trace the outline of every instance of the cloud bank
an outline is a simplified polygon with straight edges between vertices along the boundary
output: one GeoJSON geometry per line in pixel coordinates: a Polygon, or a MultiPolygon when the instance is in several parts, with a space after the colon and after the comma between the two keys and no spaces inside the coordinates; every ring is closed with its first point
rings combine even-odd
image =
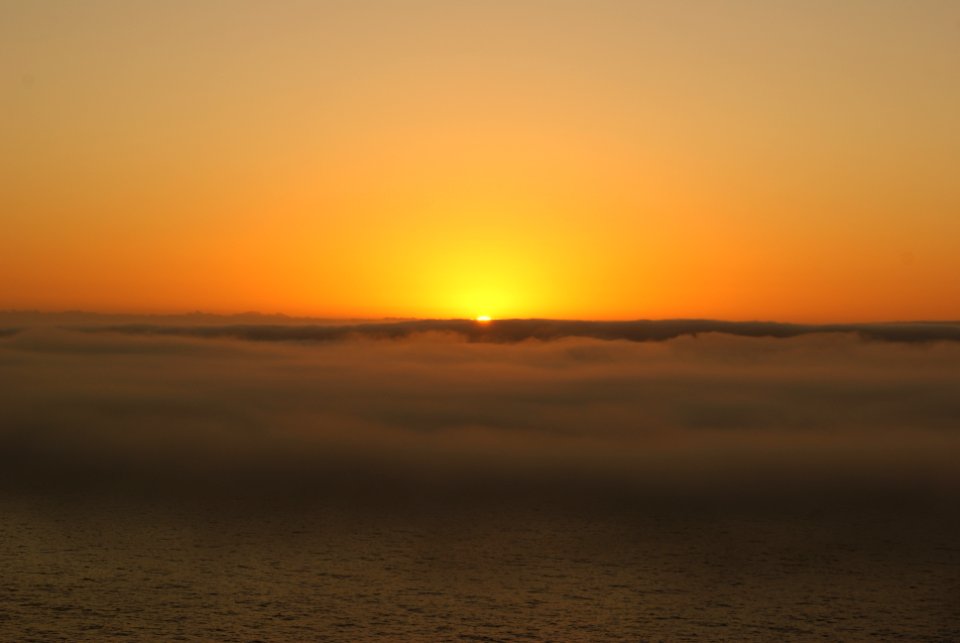
{"type": "Polygon", "coordinates": [[[809,325],[772,322],[738,322],[714,320],[668,320],[598,321],[507,319],[482,324],[471,320],[422,320],[341,324],[215,324],[193,325],[189,323],[169,324],[153,324],[149,323],[84,326],[77,326],[76,330],[147,335],[167,335],[208,338],[225,337],[256,341],[293,341],[326,342],[360,338],[383,339],[404,339],[423,333],[452,333],[472,342],[512,343],[530,340],[550,341],[568,338],[586,338],[602,340],[659,341],[708,333],[719,333],[743,337],[789,338],[822,333],[854,334],[866,340],[908,343],[945,341],[960,342],[960,322],[922,322],[809,325]]]}
{"type": "Polygon", "coordinates": [[[717,322],[499,322],[486,326],[456,321],[322,327],[230,326],[151,326],[89,327],[79,330],[28,328],[0,339],[0,484],[9,489],[33,485],[180,488],[197,494],[210,489],[279,489],[334,494],[361,487],[375,495],[413,487],[419,490],[547,488],[562,494],[592,486],[636,490],[731,487],[760,490],[792,485],[833,490],[863,486],[883,491],[916,484],[950,487],[956,484],[955,462],[960,450],[960,345],[950,339],[953,325],[918,325],[864,336],[863,327],[834,333],[776,324],[724,324],[717,322]]]}

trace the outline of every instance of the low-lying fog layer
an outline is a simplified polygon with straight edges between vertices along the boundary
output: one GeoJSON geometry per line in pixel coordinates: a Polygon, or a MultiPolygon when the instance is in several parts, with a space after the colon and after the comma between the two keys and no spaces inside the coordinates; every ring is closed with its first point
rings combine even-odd
{"type": "Polygon", "coordinates": [[[761,490],[774,483],[894,487],[907,484],[952,486],[960,447],[960,344],[944,341],[873,342],[851,333],[814,333],[774,338],[707,333],[650,343],[563,336],[559,339],[485,342],[451,331],[403,332],[398,340],[346,333],[331,341],[245,341],[243,327],[220,333],[172,326],[163,328],[25,328],[0,338],[0,449],[5,484],[68,483],[165,484],[183,478],[199,488],[205,480],[227,487],[295,483],[300,489],[329,476],[398,480],[424,479],[484,484],[495,480],[570,481],[643,487],[733,484],[761,490]]]}
{"type": "Polygon", "coordinates": [[[960,638],[960,530],[957,458],[960,453],[960,344],[938,336],[954,327],[926,325],[883,336],[852,329],[824,333],[771,326],[729,325],[735,333],[704,332],[703,323],[601,325],[534,322],[479,324],[456,322],[310,326],[179,325],[64,328],[16,325],[0,341],[0,639],[47,641],[191,640],[220,641],[540,640],[941,641],[960,638]]]}

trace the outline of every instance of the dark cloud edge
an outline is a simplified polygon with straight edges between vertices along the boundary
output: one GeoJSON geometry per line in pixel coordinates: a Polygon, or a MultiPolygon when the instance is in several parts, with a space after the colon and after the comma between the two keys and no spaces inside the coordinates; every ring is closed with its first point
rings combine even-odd
{"type": "Polygon", "coordinates": [[[445,333],[459,336],[469,342],[510,344],[530,340],[550,341],[571,338],[586,338],[600,340],[622,340],[636,342],[661,341],[704,333],[717,333],[741,337],[786,339],[805,335],[831,333],[854,334],[862,340],[912,344],[938,342],[960,342],[960,322],[915,322],[831,324],[797,324],[774,322],[683,319],[671,320],[591,321],[535,319],[503,319],[484,323],[463,319],[331,324],[246,324],[210,325],[129,324],[83,325],[60,326],[66,329],[88,333],[115,333],[146,336],[172,336],[211,339],[221,338],[265,342],[335,342],[356,339],[400,340],[427,333],[445,333]]]}

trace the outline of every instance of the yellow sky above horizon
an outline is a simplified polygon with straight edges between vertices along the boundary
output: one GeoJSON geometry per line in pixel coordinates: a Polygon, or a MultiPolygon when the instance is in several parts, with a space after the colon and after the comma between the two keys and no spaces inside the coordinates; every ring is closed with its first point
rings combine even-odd
{"type": "Polygon", "coordinates": [[[642,318],[693,317],[811,321],[960,318],[960,4],[948,1],[645,2],[602,0],[240,2],[0,2],[0,308],[150,312],[259,310],[325,316],[642,318]]]}

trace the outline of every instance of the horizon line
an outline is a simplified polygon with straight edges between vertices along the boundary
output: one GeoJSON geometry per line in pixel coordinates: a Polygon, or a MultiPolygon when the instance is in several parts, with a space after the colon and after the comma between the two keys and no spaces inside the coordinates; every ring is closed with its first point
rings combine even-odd
{"type": "MultiPolygon", "coordinates": [[[[213,312],[198,310],[183,312],[113,312],[79,309],[63,309],[53,310],[0,308],[0,316],[47,316],[51,317],[72,315],[98,317],[181,318],[201,317],[226,319],[244,317],[277,318],[295,322],[321,321],[326,322],[375,322],[392,323],[440,321],[445,322],[461,321],[476,322],[475,317],[403,316],[394,315],[378,316],[339,316],[301,315],[278,312],[265,312],[254,310],[235,312],[213,312]]],[[[960,324],[960,318],[927,319],[919,318],[885,319],[869,321],[865,320],[827,321],[797,321],[773,318],[730,318],[697,316],[675,317],[619,317],[613,318],[516,316],[518,317],[493,317],[484,323],[520,321],[614,323],[649,322],[716,322],[740,324],[755,323],[806,326],[871,325],[934,324],[960,324]]]]}

